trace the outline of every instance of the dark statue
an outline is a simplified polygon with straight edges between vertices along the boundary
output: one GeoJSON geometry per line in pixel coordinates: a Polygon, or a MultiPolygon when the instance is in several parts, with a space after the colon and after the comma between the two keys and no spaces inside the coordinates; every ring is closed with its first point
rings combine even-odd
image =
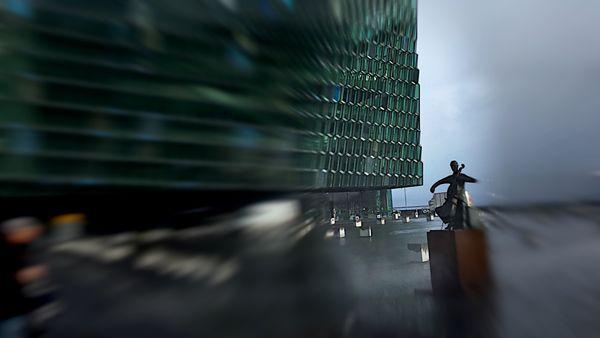
{"type": "Polygon", "coordinates": [[[464,169],[465,165],[461,164],[460,169],[457,161],[453,160],[450,164],[453,173],[449,176],[445,177],[434,183],[430,189],[430,193],[434,193],[437,186],[444,184],[449,184],[445,203],[441,206],[435,209],[436,212],[445,224],[448,224],[447,229],[453,230],[456,229],[462,229],[469,226],[468,204],[467,197],[465,193],[465,183],[474,183],[478,180],[460,172],[464,169]]]}

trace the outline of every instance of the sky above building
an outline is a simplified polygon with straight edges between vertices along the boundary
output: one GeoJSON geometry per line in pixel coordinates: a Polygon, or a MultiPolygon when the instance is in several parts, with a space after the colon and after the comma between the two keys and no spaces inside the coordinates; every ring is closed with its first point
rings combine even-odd
{"type": "MultiPolygon", "coordinates": [[[[600,2],[588,0],[514,0],[492,1],[464,0],[424,0],[419,3],[419,27],[418,45],[421,91],[421,143],[423,147],[424,187],[407,188],[407,205],[424,205],[431,197],[429,188],[436,180],[450,174],[449,163],[453,158],[466,164],[464,173],[480,179],[480,183],[468,187],[477,205],[535,203],[557,201],[599,200],[600,194],[600,40],[597,35],[600,30],[600,2]]],[[[404,192],[399,189],[393,191],[395,206],[404,205],[404,192]]],[[[440,186],[437,191],[444,191],[447,186],[440,186]]]]}

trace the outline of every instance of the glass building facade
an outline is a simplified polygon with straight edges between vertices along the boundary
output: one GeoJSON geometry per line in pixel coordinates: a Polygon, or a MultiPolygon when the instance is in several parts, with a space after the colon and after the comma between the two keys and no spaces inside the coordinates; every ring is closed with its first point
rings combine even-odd
{"type": "Polygon", "coordinates": [[[251,0],[237,1],[185,0],[178,1],[150,0],[26,1],[0,0],[0,179],[3,196],[93,186],[163,189],[221,189],[341,191],[373,190],[422,185],[419,113],[419,93],[416,45],[416,0],[304,0],[251,0]]]}

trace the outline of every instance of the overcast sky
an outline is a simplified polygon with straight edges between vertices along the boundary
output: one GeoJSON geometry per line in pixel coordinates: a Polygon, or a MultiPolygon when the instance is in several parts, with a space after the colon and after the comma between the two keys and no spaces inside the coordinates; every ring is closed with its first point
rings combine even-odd
{"type": "MultiPolygon", "coordinates": [[[[592,199],[599,199],[600,193],[600,0],[512,0],[492,1],[470,0],[422,0],[419,4],[419,27],[418,45],[421,91],[421,143],[423,147],[424,187],[407,189],[408,205],[424,205],[430,199],[429,186],[438,179],[449,174],[449,161],[455,159],[466,164],[465,173],[480,179],[482,183],[468,187],[477,205],[592,199]]],[[[394,190],[394,205],[405,205],[402,190],[394,190]]]]}

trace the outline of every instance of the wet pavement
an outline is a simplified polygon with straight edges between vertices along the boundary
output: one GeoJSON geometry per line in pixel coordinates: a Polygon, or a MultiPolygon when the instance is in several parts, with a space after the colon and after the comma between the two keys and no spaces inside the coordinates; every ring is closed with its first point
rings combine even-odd
{"type": "Polygon", "coordinates": [[[484,215],[495,284],[494,329],[499,337],[538,337],[551,338],[574,337],[579,338],[600,336],[600,264],[600,204],[575,204],[538,207],[488,210],[484,215]]]}
{"type": "Polygon", "coordinates": [[[283,245],[269,248],[267,243],[278,239],[264,234],[268,239],[230,229],[193,236],[191,230],[165,230],[144,236],[124,234],[82,239],[54,248],[52,255],[52,264],[56,281],[63,286],[61,294],[66,311],[53,324],[51,337],[117,337],[128,336],[151,337],[320,337],[406,336],[415,337],[434,337],[432,325],[432,303],[428,263],[421,262],[421,253],[409,250],[409,244],[425,243],[427,229],[440,229],[441,223],[422,220],[408,224],[397,222],[372,226],[372,238],[360,238],[357,229],[348,226],[346,238],[325,238],[326,226],[313,227],[294,243],[287,243],[289,235],[279,238],[283,245]]]}
{"type": "Polygon", "coordinates": [[[421,252],[408,249],[427,243],[426,232],[432,229],[440,229],[442,225],[440,221],[428,222],[423,217],[407,224],[397,221],[386,224],[372,226],[372,238],[352,238],[352,234],[345,240],[337,238],[337,253],[346,259],[339,263],[344,265],[348,280],[357,305],[353,309],[351,317],[356,325],[351,336],[361,337],[368,336],[394,336],[425,337],[434,336],[434,328],[432,324],[434,312],[430,278],[429,262],[422,262],[421,252]]]}
{"type": "Polygon", "coordinates": [[[429,263],[422,263],[420,251],[410,249],[426,242],[426,231],[441,228],[440,222],[419,221],[407,224],[392,221],[385,225],[372,225],[372,238],[360,237],[357,228],[348,225],[345,238],[327,237],[330,227],[294,220],[282,226],[248,228],[227,222],[214,226],[83,238],[54,247],[50,256],[55,279],[62,289],[61,296],[66,310],[53,324],[50,337],[464,337],[597,337],[600,330],[600,273],[600,205],[574,205],[542,208],[488,209],[480,214],[486,237],[492,281],[491,292],[483,297],[434,298],[431,291],[429,263]]]}

